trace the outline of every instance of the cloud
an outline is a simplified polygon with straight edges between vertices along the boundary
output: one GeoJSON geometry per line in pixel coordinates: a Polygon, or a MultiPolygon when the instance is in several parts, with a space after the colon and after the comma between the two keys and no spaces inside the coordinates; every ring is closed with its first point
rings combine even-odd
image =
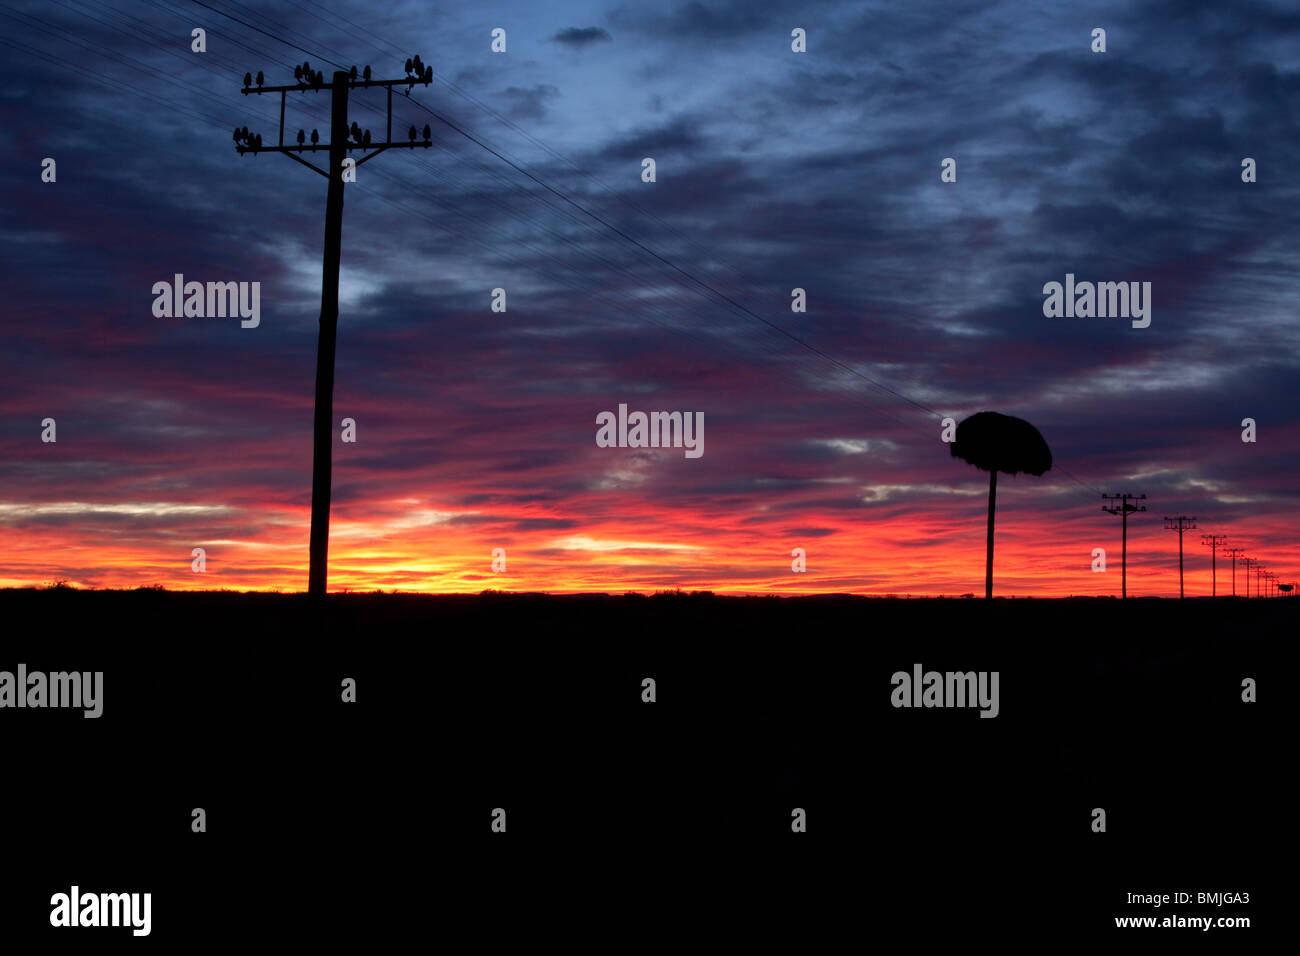
{"type": "Polygon", "coordinates": [[[597,27],[587,27],[583,28],[571,27],[557,32],[551,39],[554,42],[575,48],[582,48],[598,42],[607,42],[612,40],[611,35],[604,29],[597,27]]]}
{"type": "Polygon", "coordinates": [[[544,103],[559,96],[559,91],[555,86],[548,84],[538,84],[528,88],[521,88],[512,86],[496,94],[507,102],[507,115],[514,120],[541,120],[546,114],[544,103]]]}

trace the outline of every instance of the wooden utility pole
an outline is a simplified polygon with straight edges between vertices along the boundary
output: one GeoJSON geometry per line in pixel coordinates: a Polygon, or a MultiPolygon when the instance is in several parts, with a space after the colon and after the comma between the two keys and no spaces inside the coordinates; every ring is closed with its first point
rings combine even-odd
{"type": "Polygon", "coordinates": [[[1217,550],[1228,538],[1224,535],[1202,534],[1202,545],[1211,547],[1212,553],[1212,597],[1217,597],[1217,550]]]}
{"type": "Polygon", "coordinates": [[[1103,505],[1102,510],[1108,513],[1121,515],[1122,519],[1122,599],[1126,599],[1127,517],[1130,512],[1146,512],[1146,505],[1138,506],[1129,503],[1134,500],[1146,500],[1146,494],[1134,495],[1125,493],[1116,495],[1102,495],[1104,500],[1120,502],[1117,506],[1107,506],[1103,505]]]}
{"type": "Polygon", "coordinates": [[[995,506],[996,484],[997,467],[990,468],[990,481],[988,503],[987,535],[986,550],[986,600],[992,601],[993,559],[995,506]]]}
{"type": "Polygon", "coordinates": [[[1165,517],[1165,529],[1178,531],[1179,540],[1180,599],[1184,598],[1183,575],[1184,570],[1183,553],[1183,531],[1196,528],[1195,517],[1180,515],[1173,518],[1165,517]]]}
{"type": "Polygon", "coordinates": [[[321,308],[315,388],[313,463],[308,593],[318,599],[326,594],[329,517],[332,474],[333,400],[344,189],[345,182],[355,181],[355,169],[388,148],[431,147],[430,126],[424,126],[423,141],[417,143],[415,126],[410,127],[408,143],[391,142],[393,86],[405,86],[407,96],[415,85],[430,85],[433,68],[424,66],[418,56],[406,61],[406,78],[395,80],[372,80],[369,65],[359,79],[355,65],[349,72],[335,71],[328,87],[321,72],[312,72],[309,61],[295,68],[295,86],[263,87],[261,72],[254,88],[252,74],[245,74],[243,94],[281,93],[279,146],[263,146],[261,136],[244,128],[234,130],[238,153],[279,152],[328,178],[323,259],[321,308]],[[296,146],[284,144],[285,97],[288,92],[329,92],[331,99],[330,141],[322,145],[313,129],[309,146],[304,131],[299,129],[296,146]],[[348,95],[351,88],[385,87],[387,91],[387,140],[372,145],[369,132],[348,121],[348,95]],[[323,151],[329,153],[328,172],[301,158],[300,153],[323,151]],[[347,155],[359,149],[366,155],[351,163],[347,155]]]}
{"type": "Polygon", "coordinates": [[[1235,598],[1235,566],[1238,554],[1244,554],[1244,549],[1238,548],[1228,548],[1224,551],[1232,556],[1232,593],[1235,598]]]}

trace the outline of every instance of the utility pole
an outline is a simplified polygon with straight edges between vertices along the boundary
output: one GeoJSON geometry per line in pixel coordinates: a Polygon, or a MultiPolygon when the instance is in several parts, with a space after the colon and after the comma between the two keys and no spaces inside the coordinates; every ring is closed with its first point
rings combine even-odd
{"type": "Polygon", "coordinates": [[[1235,548],[1226,549],[1225,547],[1224,551],[1232,556],[1232,581],[1233,595],[1235,598],[1235,566],[1237,559],[1237,555],[1243,553],[1245,549],[1235,548]]]}
{"type": "Polygon", "coordinates": [[[278,152],[328,178],[325,224],[320,323],[315,388],[313,466],[308,594],[321,599],[326,592],[329,516],[331,488],[333,398],[343,206],[345,182],[355,181],[355,169],[387,149],[432,146],[430,126],[424,126],[423,142],[416,142],[416,128],[411,126],[407,143],[392,142],[392,90],[404,85],[407,97],[414,86],[432,83],[432,67],[425,67],[418,56],[406,61],[406,78],[391,80],[372,80],[369,65],[359,79],[355,65],[350,72],[335,71],[328,86],[321,71],[313,72],[308,61],[294,69],[295,86],[263,86],[263,74],[259,72],[255,88],[251,74],[245,74],[242,94],[281,93],[279,146],[263,146],[260,134],[250,133],[247,127],[235,130],[234,139],[238,153],[278,152]],[[317,130],[311,132],[311,146],[305,145],[305,132],[299,129],[296,146],[284,144],[284,119],[287,92],[329,92],[331,99],[330,142],[319,143],[317,130]],[[387,128],[385,142],[371,143],[369,130],[363,131],[355,121],[349,127],[347,110],[349,89],[379,87],[387,88],[387,128]],[[301,158],[302,152],[328,151],[328,172],[301,158]],[[358,149],[366,154],[354,163],[346,156],[358,149]]]}
{"type": "Polygon", "coordinates": [[[1212,553],[1212,597],[1217,597],[1217,551],[1220,545],[1227,540],[1225,535],[1202,534],[1202,546],[1207,546],[1211,547],[1212,553]]]}
{"type": "Polygon", "coordinates": [[[1180,582],[1180,599],[1184,598],[1183,577],[1184,565],[1182,544],[1184,531],[1196,528],[1195,517],[1180,515],[1173,518],[1165,517],[1165,529],[1178,531],[1179,538],[1179,560],[1180,582]]]}
{"type": "Polygon", "coordinates": [[[1126,566],[1127,544],[1127,515],[1132,512],[1145,512],[1147,509],[1145,505],[1139,507],[1129,503],[1134,500],[1146,500],[1146,494],[1134,495],[1125,493],[1116,495],[1102,495],[1104,500],[1120,502],[1117,506],[1102,506],[1102,510],[1113,515],[1118,513],[1122,518],[1122,599],[1126,599],[1126,566]]]}
{"type": "Polygon", "coordinates": [[[1242,560],[1246,567],[1246,585],[1247,593],[1245,597],[1250,598],[1250,578],[1251,566],[1257,563],[1257,559],[1247,558],[1242,558],[1242,560]]]}

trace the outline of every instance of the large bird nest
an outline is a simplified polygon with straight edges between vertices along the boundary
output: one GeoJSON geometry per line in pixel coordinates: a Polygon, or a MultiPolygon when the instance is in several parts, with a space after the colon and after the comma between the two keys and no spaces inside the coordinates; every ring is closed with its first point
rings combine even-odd
{"type": "Polygon", "coordinates": [[[1039,477],[1051,468],[1052,455],[1043,437],[1033,425],[1022,419],[994,412],[984,411],[972,415],[958,424],[954,441],[950,445],[950,454],[986,471],[998,471],[1013,475],[1022,472],[1039,477]]]}

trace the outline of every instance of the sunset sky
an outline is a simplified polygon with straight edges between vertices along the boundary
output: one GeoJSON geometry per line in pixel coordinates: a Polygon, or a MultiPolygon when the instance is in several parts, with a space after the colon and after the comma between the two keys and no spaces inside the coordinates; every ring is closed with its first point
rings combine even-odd
{"type": "MultiPolygon", "coordinates": [[[[326,74],[353,63],[393,79],[416,52],[436,71],[433,85],[394,99],[394,138],[431,123],[433,148],[390,151],[361,166],[346,193],[334,420],[355,419],[357,443],[335,441],[329,589],[800,592],[928,595],[982,593],[988,474],[951,457],[939,421],[993,409],[1034,422],[1056,457],[1047,475],[999,478],[995,594],[1045,596],[1120,593],[1120,518],[1102,513],[1101,493],[1146,493],[1149,510],[1130,519],[1129,594],[1178,596],[1178,538],[1163,516],[1197,516],[1184,541],[1188,594],[1209,594],[1211,531],[1290,581],[1300,578],[1300,350],[1298,336],[1300,13],[1292,3],[696,3],[238,3],[173,0],[105,4],[59,0],[0,5],[5,136],[0,244],[4,307],[0,376],[0,584],[305,590],[325,181],[282,155],[237,156],[230,130],[243,125],[276,141],[279,97],[239,95],[246,70],[282,85],[304,59],[326,74]],[[260,281],[261,325],[242,329],[238,318],[155,318],[152,285],[180,273],[189,281],[260,281]],[[1079,280],[1151,282],[1152,320],[1044,317],[1042,286],[1070,273],[1079,280]],[[704,413],[704,451],[596,447],[596,415],[627,408],[704,413]],[[427,106],[554,189],[550,191],[416,105],[427,106]],[[1092,28],[1107,29],[1107,53],[1090,51],[1092,28]],[[207,53],[190,52],[192,28],[206,29],[207,53]],[[939,181],[943,158],[957,159],[957,182],[939,181]],[[793,28],[806,29],[808,53],[790,51],[793,28]],[[507,30],[507,53],[490,52],[494,27],[507,30]],[[792,548],[806,549],[807,573],[791,572],[792,548]],[[807,290],[807,313],[791,312],[793,288],[807,290]],[[1242,183],[1242,158],[1256,160],[1258,182],[1242,183]],[[57,160],[57,182],[40,181],[44,157],[57,160]],[[207,550],[207,572],[190,571],[194,547],[207,550]],[[506,574],[491,571],[492,549],[506,549],[506,574]],[[657,182],[641,182],[642,158],[655,159],[657,182]],[[57,443],[41,442],[44,418],[56,419],[57,443]],[[1090,570],[1096,547],[1107,549],[1107,573],[1090,570]],[[1242,442],[1242,419],[1256,420],[1257,442],[1242,442]],[[489,309],[496,287],[507,291],[506,313],[489,309]]],[[[302,128],[328,138],[328,93],[290,94],[285,141],[302,128]]],[[[350,117],[383,139],[383,93],[354,90],[350,117]]],[[[1219,594],[1230,590],[1230,559],[1219,557],[1219,594]]]]}

